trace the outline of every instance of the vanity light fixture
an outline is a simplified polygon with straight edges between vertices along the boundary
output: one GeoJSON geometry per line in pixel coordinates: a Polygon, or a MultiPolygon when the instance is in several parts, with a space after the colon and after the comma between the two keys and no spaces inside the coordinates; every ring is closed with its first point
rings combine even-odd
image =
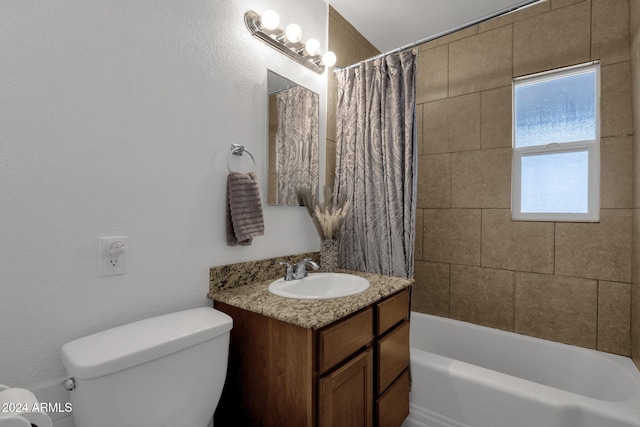
{"type": "Polygon", "coordinates": [[[330,67],[334,65],[335,65],[337,58],[334,52],[330,51],[327,51],[322,57],[322,63],[327,66],[330,67]]]}
{"type": "Polygon", "coordinates": [[[330,51],[320,54],[320,43],[317,39],[313,38],[308,39],[305,43],[301,42],[302,38],[302,29],[296,24],[289,24],[284,31],[279,26],[279,17],[275,11],[271,10],[267,10],[261,15],[253,11],[246,12],[244,18],[246,26],[252,35],[295,61],[320,74],[324,72],[325,66],[330,67],[334,65],[336,61],[336,55],[330,51]]]}
{"type": "Polygon", "coordinates": [[[268,30],[275,30],[279,25],[279,17],[277,13],[270,9],[264,12],[261,18],[262,25],[268,30]]]}
{"type": "Polygon", "coordinates": [[[317,39],[313,38],[310,38],[306,41],[305,46],[305,50],[309,55],[313,56],[318,54],[320,47],[320,43],[317,39]]]}
{"type": "Polygon", "coordinates": [[[285,30],[285,37],[288,42],[293,43],[297,43],[301,40],[302,36],[302,31],[300,27],[296,24],[292,23],[287,26],[285,30]]]}

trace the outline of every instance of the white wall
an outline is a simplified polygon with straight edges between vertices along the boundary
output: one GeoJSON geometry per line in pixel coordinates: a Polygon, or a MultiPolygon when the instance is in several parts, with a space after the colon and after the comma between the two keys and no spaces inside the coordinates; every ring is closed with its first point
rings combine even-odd
{"type": "Polygon", "coordinates": [[[249,247],[226,247],[224,230],[226,159],[231,143],[243,143],[257,159],[263,199],[266,204],[266,109],[267,67],[321,94],[320,152],[324,154],[326,95],[326,77],[302,67],[249,35],[242,18],[246,10],[277,9],[284,24],[296,21],[307,37],[317,37],[326,48],[327,6],[322,0],[91,0],[1,0],[0,5],[0,383],[29,388],[65,376],[58,352],[64,342],[119,324],[167,312],[208,304],[208,269],[212,266],[319,249],[319,241],[303,207],[265,207],[266,234],[249,247]],[[122,276],[97,277],[97,240],[98,236],[128,235],[128,272],[122,276]]]}

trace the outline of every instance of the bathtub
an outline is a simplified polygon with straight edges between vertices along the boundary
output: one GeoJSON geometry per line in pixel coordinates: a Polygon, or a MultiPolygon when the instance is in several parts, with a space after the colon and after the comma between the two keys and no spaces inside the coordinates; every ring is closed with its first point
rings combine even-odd
{"type": "Polygon", "coordinates": [[[410,395],[410,414],[402,427],[640,427],[640,374],[631,359],[606,353],[563,344],[444,318],[412,312],[410,333],[412,389],[410,395]]]}

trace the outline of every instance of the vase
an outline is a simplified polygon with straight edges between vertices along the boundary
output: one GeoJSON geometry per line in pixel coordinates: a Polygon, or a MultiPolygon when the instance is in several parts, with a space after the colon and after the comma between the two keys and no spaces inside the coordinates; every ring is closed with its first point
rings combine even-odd
{"type": "Polygon", "coordinates": [[[338,259],[339,241],[334,239],[321,239],[320,256],[320,271],[325,272],[335,272],[338,267],[338,259]]]}

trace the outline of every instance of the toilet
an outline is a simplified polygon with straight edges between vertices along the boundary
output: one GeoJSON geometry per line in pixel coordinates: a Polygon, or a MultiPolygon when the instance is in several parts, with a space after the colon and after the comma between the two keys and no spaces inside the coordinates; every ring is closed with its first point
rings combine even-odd
{"type": "Polygon", "coordinates": [[[232,318],[212,308],[203,307],[163,315],[109,329],[65,344],[61,350],[61,357],[70,377],[64,384],[70,391],[75,427],[206,427],[210,422],[221,395],[226,375],[232,318]]]}

